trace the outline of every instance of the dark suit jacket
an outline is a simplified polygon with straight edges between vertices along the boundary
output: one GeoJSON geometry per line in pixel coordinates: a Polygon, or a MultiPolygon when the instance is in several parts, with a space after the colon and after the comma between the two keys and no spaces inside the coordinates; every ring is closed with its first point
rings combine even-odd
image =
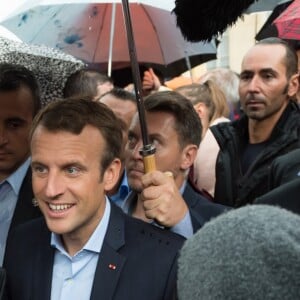
{"type": "Polygon", "coordinates": [[[12,220],[10,228],[10,230],[19,224],[23,223],[29,220],[42,216],[40,209],[38,207],[34,207],[32,203],[32,200],[34,197],[32,189],[32,176],[31,169],[30,166],[25,176],[21,186],[16,206],[12,220]]]}
{"type": "Polygon", "coordinates": [[[284,184],[283,184],[262,196],[258,198],[254,201],[254,204],[266,204],[279,206],[283,208],[287,209],[295,213],[300,214],[300,197],[299,199],[300,191],[300,178],[298,178],[284,184]]]}
{"type": "Polygon", "coordinates": [[[6,273],[4,269],[0,267],[0,300],[4,299],[3,298],[4,286],[5,286],[6,278],[6,273]]]}
{"type": "Polygon", "coordinates": [[[230,209],[230,208],[222,205],[214,203],[210,201],[198,193],[192,186],[189,182],[188,182],[184,191],[183,197],[187,204],[191,217],[194,233],[199,229],[207,222],[212,218],[217,216],[222,213],[230,209]]]}
{"type": "MultiPolygon", "coordinates": [[[[182,245],[184,239],[177,235],[125,215],[119,208],[112,204],[110,220],[98,261],[91,294],[91,300],[97,300],[101,299],[108,300],[144,300],[173,299],[176,292],[176,276],[178,251],[182,245]],[[109,268],[109,264],[114,264],[116,267],[115,271],[109,268]]],[[[54,250],[50,245],[50,233],[42,217],[41,218],[29,222],[18,227],[12,233],[8,242],[4,265],[7,271],[7,285],[8,299],[17,300],[50,300],[54,250]]]]}

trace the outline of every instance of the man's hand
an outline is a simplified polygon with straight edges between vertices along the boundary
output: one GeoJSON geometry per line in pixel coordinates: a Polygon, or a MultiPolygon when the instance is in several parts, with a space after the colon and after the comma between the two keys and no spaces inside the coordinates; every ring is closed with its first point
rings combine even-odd
{"type": "Polygon", "coordinates": [[[158,77],[157,77],[152,68],[149,68],[148,70],[144,72],[142,83],[142,89],[145,91],[157,91],[159,88],[161,84],[158,77]]]}
{"type": "Polygon", "coordinates": [[[182,220],[188,211],[188,208],[184,200],[181,195],[177,186],[173,178],[160,171],[154,171],[143,175],[142,179],[142,183],[144,188],[141,194],[141,200],[143,201],[143,205],[147,218],[153,219],[159,224],[168,227],[173,227],[182,220]]]}

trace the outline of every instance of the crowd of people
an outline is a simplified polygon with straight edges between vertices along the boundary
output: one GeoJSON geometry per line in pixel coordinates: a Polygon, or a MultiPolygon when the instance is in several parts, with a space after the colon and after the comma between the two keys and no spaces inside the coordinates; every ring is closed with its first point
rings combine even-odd
{"type": "Polygon", "coordinates": [[[82,69],[71,75],[64,86],[64,99],[56,99],[41,108],[40,91],[34,74],[23,66],[0,63],[0,264],[3,283],[0,287],[0,299],[9,300],[130,299],[135,300],[184,299],[299,299],[300,256],[298,231],[300,206],[297,198],[300,187],[300,111],[297,101],[299,90],[298,59],[295,50],[286,42],[277,38],[268,38],[260,41],[250,48],[243,59],[240,74],[224,69],[209,70],[198,82],[170,90],[163,85],[151,68],[145,72],[142,82],[144,93],[144,112],[149,140],[154,153],[155,169],[147,171],[139,113],[135,96],[131,89],[114,86],[113,79],[92,69],[82,69]]]}

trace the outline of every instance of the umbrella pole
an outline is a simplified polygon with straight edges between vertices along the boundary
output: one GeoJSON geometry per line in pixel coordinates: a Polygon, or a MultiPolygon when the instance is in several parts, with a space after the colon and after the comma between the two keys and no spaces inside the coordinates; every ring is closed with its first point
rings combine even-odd
{"type": "Polygon", "coordinates": [[[189,71],[192,83],[194,83],[194,81],[192,69],[189,56],[188,55],[186,50],[185,53],[185,59],[187,68],[189,71]]]}
{"type": "Polygon", "coordinates": [[[115,26],[116,8],[116,3],[113,3],[112,6],[111,24],[110,31],[109,51],[108,68],[108,76],[111,77],[112,67],[112,60],[113,44],[114,38],[115,26]]]}
{"type": "Polygon", "coordinates": [[[133,77],[134,88],[137,101],[137,106],[139,117],[140,124],[143,143],[143,146],[140,152],[143,157],[144,162],[145,172],[148,172],[156,169],[154,153],[155,153],[155,147],[150,143],[147,128],[145,113],[144,103],[142,93],[142,86],[141,79],[137,57],[136,50],[133,33],[132,24],[131,20],[129,7],[128,0],[122,0],[122,5],[125,24],[129,53],[130,58],[133,77]]]}

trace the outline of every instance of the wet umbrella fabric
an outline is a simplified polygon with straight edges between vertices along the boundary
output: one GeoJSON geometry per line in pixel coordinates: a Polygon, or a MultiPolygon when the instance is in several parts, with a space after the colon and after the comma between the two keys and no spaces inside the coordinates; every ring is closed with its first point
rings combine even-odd
{"type": "Polygon", "coordinates": [[[292,1],[284,0],[258,0],[258,1],[254,3],[249,7],[245,11],[245,13],[251,13],[267,11],[274,11],[274,10],[277,6],[286,2],[290,2],[292,1]]]}
{"type": "MultiPolygon", "coordinates": [[[[43,44],[60,49],[88,63],[98,67],[102,71],[108,68],[109,56],[109,50],[111,30],[112,3],[98,3],[89,4],[83,3],[37,6],[15,17],[1,23],[27,43],[43,44]]],[[[148,63],[165,67],[166,72],[172,68],[169,76],[175,76],[187,70],[185,58],[189,56],[192,67],[208,60],[216,58],[216,43],[190,43],[185,41],[180,31],[176,26],[175,16],[170,11],[139,3],[130,2],[130,9],[138,60],[140,64],[148,63]]],[[[112,70],[131,65],[127,45],[125,28],[121,3],[116,3],[114,38],[112,50],[112,70]]]]}
{"type": "Polygon", "coordinates": [[[75,58],[56,49],[53,49],[45,46],[35,45],[30,45],[22,42],[14,41],[0,36],[0,62],[20,64],[28,68],[35,74],[40,86],[42,104],[44,105],[57,98],[62,98],[64,85],[69,75],[85,66],[83,62],[75,58]]]}
{"type": "Polygon", "coordinates": [[[300,0],[294,0],[284,11],[284,12],[277,17],[273,22],[277,28],[278,32],[278,37],[285,39],[296,40],[300,40],[300,0]]]}
{"type": "Polygon", "coordinates": [[[291,1],[282,1],[284,2],[280,2],[273,10],[271,14],[266,21],[260,30],[255,37],[255,39],[259,41],[259,40],[270,37],[278,37],[278,32],[277,28],[273,23],[274,20],[293,2],[291,1]]]}

